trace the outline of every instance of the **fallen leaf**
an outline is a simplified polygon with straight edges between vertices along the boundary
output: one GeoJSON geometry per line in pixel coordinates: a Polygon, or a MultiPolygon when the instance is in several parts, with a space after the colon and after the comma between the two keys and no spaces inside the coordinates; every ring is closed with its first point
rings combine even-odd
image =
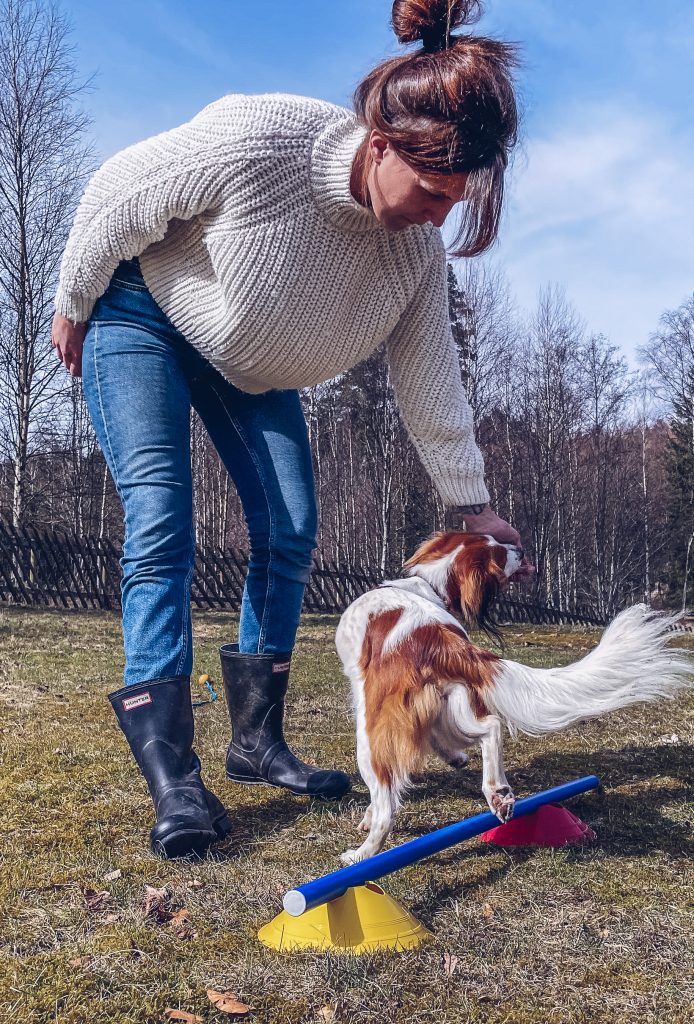
{"type": "Polygon", "coordinates": [[[83,887],[82,892],[87,908],[91,913],[95,913],[104,909],[111,899],[111,895],[109,891],[105,890],[98,891],[88,887],[83,887]]]}
{"type": "Polygon", "coordinates": [[[317,1011],[316,1015],[326,1021],[332,1022],[336,1020],[336,1010],[333,1006],[329,1005],[325,1005],[317,1011]]]}
{"type": "Polygon", "coordinates": [[[164,1011],[164,1015],[167,1019],[171,1020],[187,1022],[187,1024],[203,1024],[204,1018],[196,1014],[187,1012],[179,1009],[166,1008],[164,1011]]]}
{"type": "Polygon", "coordinates": [[[169,923],[178,938],[184,940],[191,940],[196,938],[198,934],[193,928],[189,920],[189,913],[185,908],[172,914],[169,923]]]}
{"type": "Polygon", "coordinates": [[[486,919],[490,919],[494,917],[495,913],[492,907],[489,903],[485,902],[482,908],[482,916],[486,919]]]}
{"type": "Polygon", "coordinates": [[[142,909],[144,917],[151,917],[159,923],[165,923],[172,919],[173,914],[168,908],[172,895],[166,887],[159,889],[145,884],[146,894],[142,909]]]}
{"type": "Polygon", "coordinates": [[[110,872],[103,876],[103,880],[108,882],[112,882],[120,878],[122,874],[120,869],[115,870],[110,872]]]}
{"type": "Polygon", "coordinates": [[[205,884],[202,880],[196,878],[192,878],[188,883],[188,887],[194,889],[198,889],[203,888],[205,884]]]}
{"type": "Polygon", "coordinates": [[[69,960],[69,965],[72,967],[77,968],[82,966],[84,962],[84,958],[79,957],[69,960]]]}
{"type": "Polygon", "coordinates": [[[104,919],[103,924],[114,924],[118,922],[119,918],[117,914],[108,914],[104,919]]]}
{"type": "Polygon", "coordinates": [[[458,959],[455,955],[448,953],[444,953],[444,972],[448,978],[452,977],[458,964],[458,959]]]}
{"type": "Polygon", "coordinates": [[[232,1016],[244,1016],[254,1008],[239,1001],[234,993],[230,992],[219,992],[208,988],[207,995],[210,1000],[217,1009],[232,1016]]]}

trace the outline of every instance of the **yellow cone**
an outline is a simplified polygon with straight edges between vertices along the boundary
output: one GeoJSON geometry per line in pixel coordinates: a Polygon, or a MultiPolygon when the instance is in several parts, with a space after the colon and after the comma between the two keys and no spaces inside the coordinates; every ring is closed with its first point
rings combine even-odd
{"type": "Polygon", "coordinates": [[[259,931],[258,937],[265,945],[278,950],[287,951],[305,948],[348,952],[357,954],[381,949],[400,950],[416,948],[432,934],[414,917],[389,896],[373,881],[361,886],[351,888],[341,897],[306,912],[298,918],[283,911],[259,931]]]}

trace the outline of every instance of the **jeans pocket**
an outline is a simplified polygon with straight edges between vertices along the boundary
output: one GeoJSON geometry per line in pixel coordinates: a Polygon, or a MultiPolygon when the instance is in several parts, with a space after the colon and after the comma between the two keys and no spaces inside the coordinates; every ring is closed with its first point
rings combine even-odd
{"type": "Polygon", "coordinates": [[[127,281],[114,276],[110,283],[111,287],[124,289],[137,292],[147,292],[148,289],[145,283],[139,284],[132,281],[127,281]]]}

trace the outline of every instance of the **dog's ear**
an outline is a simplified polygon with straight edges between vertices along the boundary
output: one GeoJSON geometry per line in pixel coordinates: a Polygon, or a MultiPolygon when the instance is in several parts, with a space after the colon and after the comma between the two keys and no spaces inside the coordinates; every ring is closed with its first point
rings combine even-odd
{"type": "Polygon", "coordinates": [[[449,554],[465,540],[468,535],[454,531],[440,531],[435,533],[420,545],[413,554],[404,564],[404,570],[409,571],[420,564],[433,562],[449,554]]]}
{"type": "Polygon", "coordinates": [[[488,544],[465,547],[451,564],[451,569],[448,580],[448,597],[452,606],[459,610],[462,616],[470,625],[475,626],[496,639],[501,641],[501,634],[491,617],[491,610],[499,595],[502,582],[505,577],[503,570],[492,556],[492,552],[488,544]]]}

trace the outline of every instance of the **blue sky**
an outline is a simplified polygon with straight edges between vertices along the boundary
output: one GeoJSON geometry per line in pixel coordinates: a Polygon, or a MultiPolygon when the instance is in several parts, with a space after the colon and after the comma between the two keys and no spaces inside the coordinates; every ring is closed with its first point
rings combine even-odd
{"type": "MultiPolygon", "coordinates": [[[[694,4],[689,0],[670,0],[660,5],[638,0],[492,0],[477,30],[520,42],[525,60],[519,81],[523,111],[523,143],[510,174],[508,207],[500,238],[491,258],[504,269],[520,309],[532,310],[540,287],[560,283],[591,331],[605,333],[634,363],[636,347],[645,343],[663,311],[675,307],[694,292],[694,134],[691,129],[694,88],[694,4]]],[[[61,0],[71,24],[77,60],[84,76],[97,72],[84,104],[93,116],[96,148],[103,159],[130,143],[185,121],[209,101],[229,91],[283,91],[315,96],[348,105],[355,84],[378,60],[399,50],[389,25],[390,2],[383,0],[198,0],[194,5],[177,0],[121,0],[116,4],[94,4],[93,0],[61,0]]]]}

